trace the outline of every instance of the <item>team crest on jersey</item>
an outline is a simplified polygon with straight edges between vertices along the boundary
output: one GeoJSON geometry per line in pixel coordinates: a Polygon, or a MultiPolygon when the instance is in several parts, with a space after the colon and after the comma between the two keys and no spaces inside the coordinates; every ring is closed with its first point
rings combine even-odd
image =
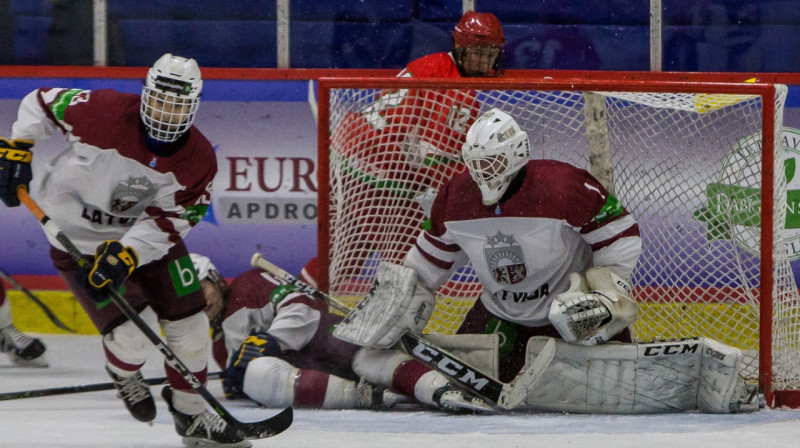
{"type": "Polygon", "coordinates": [[[521,282],[527,276],[527,270],[524,261],[524,255],[521,246],[516,241],[513,235],[505,235],[498,231],[496,235],[488,237],[487,243],[484,247],[484,252],[489,269],[495,281],[500,284],[509,285],[521,282]]]}
{"type": "Polygon", "coordinates": [[[128,210],[140,202],[154,196],[157,189],[155,184],[150,181],[147,177],[129,177],[127,180],[117,183],[111,193],[110,210],[114,213],[121,213],[128,210]]]}

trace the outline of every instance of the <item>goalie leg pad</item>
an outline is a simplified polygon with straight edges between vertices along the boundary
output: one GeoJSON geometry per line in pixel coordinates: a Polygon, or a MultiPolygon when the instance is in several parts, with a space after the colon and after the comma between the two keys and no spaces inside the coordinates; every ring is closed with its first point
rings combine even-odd
{"type": "Polygon", "coordinates": [[[742,352],[738,349],[710,339],[704,339],[700,381],[697,397],[698,408],[703,412],[716,413],[727,413],[738,410],[737,404],[738,396],[743,392],[744,382],[739,376],[743,357],[742,352]]]}
{"type": "Polygon", "coordinates": [[[425,326],[433,311],[435,300],[432,293],[423,285],[417,281],[417,275],[413,269],[401,265],[385,262],[379,265],[373,287],[364,299],[337,326],[333,334],[338,338],[358,345],[377,348],[391,348],[407,330],[418,335],[425,326]]]}
{"type": "MultiPolygon", "coordinates": [[[[678,341],[627,344],[612,342],[595,346],[576,345],[557,340],[556,356],[537,385],[528,395],[524,408],[547,411],[622,414],[637,414],[679,412],[699,409],[704,412],[725,413],[736,410],[740,389],[741,351],[713,340],[698,338],[678,341]]],[[[548,339],[535,336],[528,343],[527,364],[537,355],[548,339]]]]}

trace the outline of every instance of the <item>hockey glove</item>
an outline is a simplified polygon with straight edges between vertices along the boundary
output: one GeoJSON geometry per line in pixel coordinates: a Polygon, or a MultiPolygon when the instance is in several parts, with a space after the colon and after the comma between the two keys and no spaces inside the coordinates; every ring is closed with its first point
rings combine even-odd
{"type": "Polygon", "coordinates": [[[253,331],[248,338],[246,338],[239,348],[232,356],[228,367],[225,372],[225,376],[222,381],[223,390],[228,398],[233,399],[247,398],[243,391],[243,385],[245,373],[249,362],[254,359],[266,356],[277,356],[281,354],[281,349],[277,340],[266,332],[261,332],[253,331]]]}
{"type": "Polygon", "coordinates": [[[102,290],[106,287],[118,289],[138,265],[138,257],[134,249],[130,247],[123,247],[119,241],[111,240],[100,244],[96,250],[94,264],[89,272],[79,271],[76,275],[76,279],[87,291],[92,299],[98,302],[105,302],[108,298],[102,290]]]}
{"type": "Polygon", "coordinates": [[[31,167],[32,159],[32,153],[30,149],[33,145],[33,141],[17,139],[12,140],[0,137],[0,198],[7,207],[16,207],[20,205],[17,195],[17,188],[23,185],[27,190],[32,177],[32,171],[31,167]]]}
{"type": "Polygon", "coordinates": [[[606,267],[598,267],[589,269],[584,280],[577,272],[570,275],[571,286],[568,291],[558,295],[553,301],[550,308],[549,319],[565,341],[585,345],[593,345],[609,340],[636,320],[639,306],[630,297],[631,288],[628,282],[606,267]]]}

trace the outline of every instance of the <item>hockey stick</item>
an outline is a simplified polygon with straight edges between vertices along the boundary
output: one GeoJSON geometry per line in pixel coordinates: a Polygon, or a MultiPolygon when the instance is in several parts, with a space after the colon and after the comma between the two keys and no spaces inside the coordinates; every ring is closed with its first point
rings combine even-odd
{"type": "MultiPolygon", "coordinates": [[[[469,392],[477,395],[506,410],[510,410],[519,406],[528,394],[536,385],[555,356],[555,341],[550,338],[532,364],[527,367],[512,383],[503,383],[477,369],[437,346],[419,336],[407,332],[401,337],[400,342],[408,353],[417,360],[441,373],[469,392]]],[[[262,270],[279,283],[294,286],[299,291],[325,302],[338,311],[348,314],[351,310],[349,306],[306,284],[296,277],[264,259],[263,254],[255,253],[251,259],[251,266],[262,270]]]]}
{"type": "MultiPolygon", "coordinates": [[[[166,363],[176,370],[183,378],[214,410],[222,419],[242,437],[246,439],[257,439],[271,437],[287,429],[293,421],[293,411],[290,406],[273,417],[257,422],[242,422],[233,417],[181,360],[177,357],[170,347],[150,328],[118,291],[105,287],[105,291],[114,303],[130,321],[134,323],[139,329],[163,355],[166,363]]],[[[17,193],[20,200],[40,222],[46,232],[58,241],[63,247],[82,268],[88,268],[86,261],[78,249],[53,221],[45,214],[28,193],[24,186],[19,186],[17,193]]]]}
{"type": "MultiPolygon", "coordinates": [[[[72,386],[68,386],[22,391],[0,393],[0,401],[52,396],[80,393],[111,390],[116,388],[113,382],[105,382],[92,384],[72,386]]],[[[145,378],[144,382],[149,385],[158,385],[166,383],[167,377],[145,378]]],[[[224,372],[219,371],[207,374],[207,379],[218,379],[223,377],[224,372]]]]}
{"type": "Polygon", "coordinates": [[[16,289],[20,291],[38,306],[40,307],[54,325],[59,328],[72,333],[77,333],[76,331],[62,322],[53,312],[50,308],[27,289],[0,268],[0,277],[9,283],[16,289]]]}

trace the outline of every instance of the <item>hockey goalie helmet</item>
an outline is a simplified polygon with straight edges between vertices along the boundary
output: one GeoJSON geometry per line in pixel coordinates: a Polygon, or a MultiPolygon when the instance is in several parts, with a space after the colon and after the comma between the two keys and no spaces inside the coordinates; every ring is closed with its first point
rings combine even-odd
{"type": "Polygon", "coordinates": [[[191,128],[198,106],[203,84],[199,68],[195,60],[177,56],[167,53],[158,59],[148,72],[142,92],[140,115],[149,136],[156,140],[164,142],[175,142],[191,128]]]}
{"type": "Polygon", "coordinates": [[[464,14],[456,25],[452,33],[454,50],[453,54],[462,76],[473,77],[502,76],[504,69],[505,55],[502,48],[505,42],[505,37],[499,20],[492,13],[481,13],[469,11],[464,14]]]}
{"type": "Polygon", "coordinates": [[[523,131],[512,117],[499,109],[493,108],[478,118],[468,131],[462,150],[462,156],[472,178],[477,184],[481,193],[483,205],[491,205],[497,202],[503,196],[514,177],[530,158],[530,145],[527,133],[523,131]]]}
{"type": "Polygon", "coordinates": [[[226,281],[208,257],[194,253],[189,254],[206,299],[206,306],[204,310],[209,319],[212,329],[216,330],[220,323],[224,314],[226,299],[228,291],[228,286],[226,281]],[[204,279],[209,281],[206,283],[202,283],[204,279]]]}

